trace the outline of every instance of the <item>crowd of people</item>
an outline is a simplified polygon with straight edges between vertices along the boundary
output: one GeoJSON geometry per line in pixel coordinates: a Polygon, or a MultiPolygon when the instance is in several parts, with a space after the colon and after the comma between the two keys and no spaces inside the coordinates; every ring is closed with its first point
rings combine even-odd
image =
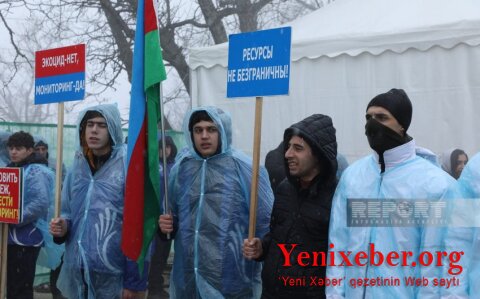
{"type": "Polygon", "coordinates": [[[159,185],[164,195],[164,180],[168,183],[168,205],[161,204],[157,235],[152,243],[149,256],[141,266],[123,255],[120,247],[123,215],[126,168],[126,153],[119,112],[115,105],[100,105],[84,109],[77,121],[77,148],[72,167],[62,169],[61,215],[52,219],[55,162],[48,156],[48,143],[26,132],[0,133],[0,166],[24,168],[23,222],[9,227],[7,278],[7,298],[33,298],[33,280],[40,250],[55,251],[48,264],[51,269],[50,289],[55,298],[224,298],[438,298],[442,296],[456,298],[476,298],[480,292],[480,260],[476,255],[480,246],[480,236],[473,227],[449,231],[449,227],[377,225],[347,226],[349,199],[388,200],[451,200],[480,197],[480,156],[476,155],[470,160],[462,149],[450,149],[438,158],[431,151],[417,146],[414,138],[407,133],[412,120],[413,106],[406,92],[400,89],[392,89],[373,98],[366,107],[365,134],[373,153],[349,165],[344,156],[337,152],[336,130],[329,115],[314,114],[286,128],[281,143],[266,156],[265,167],[260,167],[258,183],[258,206],[256,212],[255,237],[248,239],[252,159],[232,146],[232,121],[227,113],[216,107],[198,107],[186,114],[183,126],[186,147],[179,150],[171,137],[159,138],[159,185]],[[361,278],[398,277],[450,278],[441,265],[425,266],[362,263],[356,260],[354,265],[334,264],[354,252],[372,253],[372,244],[377,252],[385,254],[408,252],[414,261],[425,252],[433,253],[448,248],[463,250],[461,285],[448,288],[414,285],[352,286],[348,281],[361,278]],[[163,276],[174,241],[173,266],[168,290],[163,276]],[[316,282],[328,279],[343,279],[343,283],[310,283],[313,278],[316,282]]]}

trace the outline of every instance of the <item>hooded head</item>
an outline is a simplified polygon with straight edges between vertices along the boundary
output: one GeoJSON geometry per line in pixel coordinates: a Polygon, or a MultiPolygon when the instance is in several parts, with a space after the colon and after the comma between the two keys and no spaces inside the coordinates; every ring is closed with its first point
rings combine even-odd
{"type": "Polygon", "coordinates": [[[9,161],[9,157],[7,147],[7,142],[10,135],[10,133],[4,131],[0,131],[0,167],[1,167],[5,166],[8,162],[9,161]]]}
{"type": "Polygon", "coordinates": [[[85,153],[90,152],[90,151],[86,137],[87,125],[102,126],[106,125],[95,122],[88,122],[99,117],[104,119],[107,127],[108,137],[108,142],[111,147],[115,147],[123,144],[123,133],[121,127],[121,120],[119,111],[116,104],[104,104],[87,108],[80,113],[77,121],[78,127],[78,132],[79,148],[85,153]]]}
{"type": "Polygon", "coordinates": [[[194,109],[185,117],[183,126],[186,140],[185,140],[192,154],[200,158],[207,158],[225,153],[230,152],[232,137],[232,132],[231,119],[229,115],[221,109],[210,106],[205,107],[199,107],[194,109]]]}
{"type": "Polygon", "coordinates": [[[464,168],[468,161],[468,155],[463,150],[459,149],[451,149],[442,154],[441,159],[442,165],[442,169],[448,173],[453,177],[458,180],[464,168]]]}
{"type": "Polygon", "coordinates": [[[317,168],[314,172],[323,178],[327,183],[335,183],[336,179],[337,163],[336,157],[337,155],[337,145],[335,131],[330,117],[325,115],[316,114],[308,117],[285,130],[283,142],[284,144],[285,161],[287,177],[291,180],[294,179],[302,179],[303,172],[308,168],[312,166],[317,168]],[[300,155],[290,154],[291,151],[295,151],[293,141],[298,141],[301,147],[303,140],[307,143],[314,158],[305,158],[300,155]],[[289,149],[289,142],[292,149],[289,149]]]}
{"type": "Polygon", "coordinates": [[[34,148],[35,152],[46,159],[50,158],[49,157],[48,148],[48,143],[41,139],[40,139],[35,143],[34,148]]]}

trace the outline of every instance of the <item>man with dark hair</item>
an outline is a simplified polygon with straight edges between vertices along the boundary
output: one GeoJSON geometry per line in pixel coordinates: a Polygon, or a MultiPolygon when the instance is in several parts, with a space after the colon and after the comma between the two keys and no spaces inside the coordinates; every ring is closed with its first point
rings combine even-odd
{"type": "MultiPolygon", "coordinates": [[[[183,298],[187,299],[202,298],[258,298],[261,289],[260,276],[260,264],[243,258],[240,251],[241,245],[248,234],[250,189],[252,170],[252,160],[232,147],[232,127],[230,117],[223,111],[214,107],[202,107],[195,109],[186,116],[184,123],[184,134],[188,147],[188,151],[182,151],[169,176],[169,194],[172,215],[161,215],[159,221],[162,239],[168,234],[175,239],[175,252],[170,287],[170,298],[183,298]]],[[[266,171],[262,168],[260,172],[258,191],[258,204],[256,228],[256,235],[261,238],[267,232],[273,197],[266,171]]]]}
{"type": "Polygon", "coordinates": [[[39,156],[35,155],[33,147],[34,143],[33,137],[27,132],[20,131],[13,134],[8,138],[7,146],[11,162],[6,167],[19,167],[23,168],[23,184],[24,188],[23,201],[23,219],[20,224],[9,224],[8,243],[7,280],[7,298],[33,298],[33,284],[35,273],[35,265],[41,246],[44,246],[47,241],[44,236],[47,231],[47,217],[50,203],[53,199],[54,181],[54,176],[51,170],[46,167],[47,161],[39,156]]]}
{"type": "MultiPolygon", "coordinates": [[[[434,252],[441,249],[440,231],[430,227],[412,226],[399,227],[394,224],[379,227],[373,226],[354,227],[347,225],[347,199],[364,199],[402,203],[402,209],[409,209],[408,200],[435,200],[460,197],[456,181],[434,164],[417,155],[415,141],[407,134],[412,118],[412,104],[406,93],[400,89],[392,89],[373,98],[367,106],[365,132],[370,146],[374,152],[350,165],[343,174],[337,187],[333,201],[329,233],[330,248],[327,275],[331,279],[344,279],[344,283],[326,286],[326,298],[439,298],[439,288],[431,285],[416,288],[402,283],[398,285],[392,283],[376,287],[363,285],[354,287],[348,283],[353,279],[397,278],[401,280],[405,277],[423,276],[430,281],[442,274],[438,266],[424,267],[415,266],[422,251],[434,252]],[[342,264],[342,254],[349,253],[353,256],[360,252],[372,253],[372,244],[375,252],[386,254],[393,252],[407,252],[411,254],[407,265],[390,265],[386,263],[375,265],[364,263],[363,258],[352,265],[342,264]]],[[[380,203],[373,202],[373,207],[378,207],[380,203]]]]}
{"type": "Polygon", "coordinates": [[[127,259],[123,254],[120,247],[124,203],[126,146],[123,142],[123,136],[120,119],[120,114],[116,105],[109,104],[91,107],[80,113],[78,123],[78,149],[75,155],[72,169],[68,174],[63,185],[61,217],[53,219],[50,224],[50,231],[58,243],[65,242],[66,246],[64,261],[57,286],[67,298],[140,298],[148,286],[146,282],[148,265],[144,266],[144,272],[141,277],[136,262],[127,259]]]}
{"type": "Polygon", "coordinates": [[[18,148],[19,149],[25,150],[22,154],[14,155],[14,160],[18,160],[20,162],[19,158],[22,156],[25,158],[29,156],[33,153],[34,141],[32,135],[27,132],[21,131],[11,134],[7,141],[7,146],[9,150],[10,159],[14,163],[12,159],[12,149],[18,148]]]}
{"type": "Polygon", "coordinates": [[[270,226],[270,232],[261,240],[257,238],[244,241],[243,253],[246,258],[264,262],[264,267],[262,273],[262,281],[263,287],[262,298],[268,299],[287,298],[325,298],[325,291],[324,286],[311,285],[310,278],[321,279],[325,277],[326,266],[317,265],[303,266],[296,262],[292,262],[292,266],[284,266],[285,258],[280,246],[288,244],[291,260],[300,259],[300,252],[328,252],[328,230],[331,204],[336,185],[337,159],[337,147],[335,131],[330,117],[319,114],[315,114],[286,129],[284,133],[284,167],[288,169],[287,178],[278,187],[275,193],[275,199],[270,226]],[[282,278],[290,277],[294,278],[303,277],[310,282],[304,285],[291,286],[283,282],[282,278]]]}
{"type": "Polygon", "coordinates": [[[219,153],[222,148],[221,140],[218,135],[218,129],[210,116],[207,111],[201,110],[192,114],[188,124],[188,128],[191,138],[194,142],[194,149],[197,154],[204,158],[207,158],[214,155],[219,153]],[[207,134],[202,133],[205,127],[206,128],[207,134]],[[202,141],[202,139],[207,139],[207,141],[202,141]]]}

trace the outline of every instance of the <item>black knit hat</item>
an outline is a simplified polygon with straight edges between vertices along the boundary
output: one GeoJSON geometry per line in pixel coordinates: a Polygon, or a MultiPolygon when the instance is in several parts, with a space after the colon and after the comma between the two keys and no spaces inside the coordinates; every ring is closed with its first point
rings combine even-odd
{"type": "Polygon", "coordinates": [[[382,107],[389,111],[395,118],[402,127],[407,131],[410,125],[412,117],[412,106],[411,102],[409,98],[403,89],[395,89],[395,88],[385,93],[380,94],[373,98],[368,104],[367,109],[372,106],[377,106],[382,107]]]}
{"type": "Polygon", "coordinates": [[[43,146],[48,149],[48,144],[42,140],[40,140],[36,143],[35,143],[34,147],[37,148],[35,147],[43,146]]]}

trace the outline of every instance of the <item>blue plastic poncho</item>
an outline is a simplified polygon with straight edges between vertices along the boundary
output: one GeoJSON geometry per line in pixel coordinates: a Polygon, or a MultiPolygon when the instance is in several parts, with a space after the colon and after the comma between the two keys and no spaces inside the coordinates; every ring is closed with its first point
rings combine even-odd
{"type": "MultiPolygon", "coordinates": [[[[184,124],[184,131],[188,148],[181,153],[169,176],[170,201],[177,229],[175,239],[175,254],[173,268],[171,275],[170,294],[171,298],[183,298],[187,299],[200,298],[206,299],[215,298],[258,298],[261,290],[261,264],[244,258],[241,250],[244,239],[248,237],[250,194],[250,187],[252,172],[252,164],[251,159],[231,147],[231,139],[232,129],[230,117],[219,109],[212,107],[205,107],[196,109],[186,116],[184,124]],[[221,145],[221,152],[205,160],[195,152],[188,128],[189,119],[194,111],[205,110],[217,126],[221,145]]],[[[273,196],[266,171],[263,167],[260,172],[258,194],[258,204],[256,228],[256,235],[261,238],[268,230],[273,200],[273,196]]]]}
{"type": "Polygon", "coordinates": [[[7,147],[6,145],[9,137],[10,135],[10,133],[4,131],[0,131],[0,167],[5,167],[8,163],[10,159],[9,158],[7,147]]]}
{"type": "Polygon", "coordinates": [[[440,165],[438,161],[438,156],[430,150],[426,148],[418,146],[416,146],[415,151],[417,156],[421,157],[432,163],[434,165],[438,167],[440,167],[440,165]]]}
{"type": "MultiPolygon", "coordinates": [[[[44,242],[37,258],[37,264],[41,266],[49,268],[53,270],[57,268],[60,264],[62,256],[64,252],[64,244],[55,244],[52,236],[49,231],[49,221],[54,217],[55,207],[54,199],[55,201],[55,174],[48,168],[42,165],[36,164],[31,164],[25,168],[24,177],[26,187],[24,189],[25,193],[24,197],[24,201],[31,201],[32,197],[36,201],[40,202],[39,197],[46,196],[47,203],[44,198],[42,201],[42,206],[46,204],[47,210],[45,211],[42,207],[42,217],[37,218],[35,222],[35,227],[41,232],[44,242]],[[33,180],[38,181],[34,184],[28,184],[33,180]]],[[[26,213],[31,213],[35,210],[39,210],[39,206],[24,210],[24,222],[26,219],[26,213]]],[[[27,202],[24,202],[24,207],[27,206],[27,202]]]]}
{"type": "MultiPolygon", "coordinates": [[[[35,147],[37,147],[37,143],[42,142],[47,146],[47,154],[46,158],[48,162],[48,167],[52,169],[55,173],[56,171],[56,159],[51,157],[48,151],[48,144],[44,138],[40,136],[34,136],[35,147]]],[[[65,179],[67,172],[67,168],[63,162],[62,163],[62,184],[65,179]]]]}
{"type": "Polygon", "coordinates": [[[60,264],[60,259],[64,249],[63,245],[58,245],[53,242],[53,238],[48,231],[48,222],[52,217],[54,213],[54,194],[55,178],[53,173],[49,168],[42,164],[45,161],[35,154],[27,156],[20,164],[9,163],[8,166],[23,168],[23,179],[22,183],[23,187],[22,220],[19,224],[9,224],[8,243],[22,246],[33,247],[41,247],[40,254],[37,259],[37,263],[42,266],[54,269],[60,264]]]}
{"type": "MultiPolygon", "coordinates": [[[[415,142],[413,140],[405,144],[385,152],[384,156],[386,167],[385,173],[381,174],[377,154],[372,154],[352,164],[343,174],[335,193],[332,206],[329,234],[329,243],[334,245],[335,257],[337,265],[344,260],[337,254],[340,250],[346,252],[351,251],[353,256],[358,252],[362,251],[369,252],[369,243],[374,243],[376,251],[386,255],[391,252],[411,251],[413,255],[408,261],[409,265],[413,262],[421,251],[428,250],[432,252],[441,249],[441,239],[442,229],[418,227],[347,227],[347,199],[375,199],[379,198],[392,199],[444,199],[460,197],[456,181],[434,164],[416,155],[415,150],[415,142]]],[[[423,275],[430,278],[440,278],[442,269],[438,267],[430,267],[426,268],[405,266],[389,266],[385,264],[379,267],[371,266],[333,266],[327,268],[327,275],[330,279],[337,278],[345,278],[340,286],[327,286],[326,290],[327,298],[416,298],[438,298],[439,288],[430,286],[418,288],[406,286],[404,278],[412,276],[419,277],[423,275]],[[352,287],[349,283],[350,279],[377,278],[397,278],[401,280],[399,286],[352,287]]]]}
{"type": "Polygon", "coordinates": [[[77,151],[74,158],[72,170],[68,173],[63,186],[62,195],[62,212],[60,216],[68,220],[68,229],[64,262],[59,279],[58,286],[64,296],[71,298],[85,298],[83,287],[85,281],[89,285],[88,292],[88,298],[119,298],[123,288],[137,290],[134,284],[129,287],[128,283],[138,275],[138,269],[131,266],[122,252],[120,247],[123,218],[125,177],[126,173],[126,147],[123,143],[123,134],[121,128],[120,115],[116,105],[99,105],[88,109],[80,113],[77,123],[78,132],[80,132],[80,123],[87,111],[98,111],[105,117],[108,127],[108,131],[113,142],[113,148],[110,157],[100,169],[93,175],[80,145],[80,134],[77,140],[77,151]]]}
{"type": "MultiPolygon", "coordinates": [[[[465,227],[463,228],[449,228],[446,235],[445,241],[447,250],[455,250],[465,252],[460,263],[463,268],[463,272],[455,277],[461,282],[458,286],[442,290],[442,298],[480,298],[480,229],[477,227],[465,227]]],[[[467,164],[462,172],[458,182],[464,198],[480,201],[480,154],[476,154],[467,164]]],[[[452,276],[447,273],[446,269],[444,269],[444,278],[451,278],[452,276]]],[[[476,211],[478,216],[480,211],[476,211]]],[[[478,207],[478,203],[474,206],[478,207]]]]}

